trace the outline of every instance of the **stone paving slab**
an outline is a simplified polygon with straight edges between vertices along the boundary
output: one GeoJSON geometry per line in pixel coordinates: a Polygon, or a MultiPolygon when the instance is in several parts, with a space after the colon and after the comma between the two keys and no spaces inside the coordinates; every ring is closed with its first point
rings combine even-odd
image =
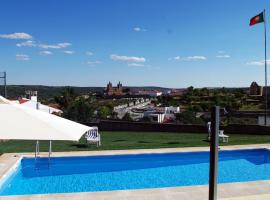
{"type": "Polygon", "coordinates": [[[270,193],[268,196],[268,194],[266,195],[256,195],[241,197],[231,198],[221,199],[224,200],[269,200],[270,198],[270,193]]]}
{"type": "MultiPolygon", "coordinates": [[[[153,189],[131,190],[100,192],[69,193],[58,194],[36,195],[14,196],[10,196],[0,197],[0,200],[89,200],[125,200],[129,199],[148,200],[178,200],[176,199],[185,200],[208,200],[208,186],[191,186],[189,187],[183,187],[161,188],[153,189]]],[[[219,184],[218,189],[218,199],[223,200],[263,200],[270,196],[270,181],[254,181],[256,182],[241,183],[219,184]]]]}

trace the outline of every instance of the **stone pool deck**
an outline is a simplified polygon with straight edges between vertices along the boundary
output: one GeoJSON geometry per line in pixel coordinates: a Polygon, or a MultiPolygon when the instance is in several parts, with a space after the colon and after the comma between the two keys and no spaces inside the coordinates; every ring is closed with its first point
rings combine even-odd
{"type": "MultiPolygon", "coordinates": [[[[123,200],[129,199],[133,200],[137,199],[142,200],[164,200],[162,199],[174,200],[178,199],[185,200],[208,200],[208,186],[189,186],[187,187],[174,187],[150,189],[130,190],[99,192],[68,193],[60,194],[24,195],[26,196],[0,196],[0,200],[89,200],[123,200]]],[[[218,184],[218,199],[223,200],[270,200],[270,181],[254,181],[252,182],[233,183],[225,184],[218,184]]],[[[101,155],[131,154],[146,153],[157,153],[180,152],[203,151],[208,151],[209,147],[193,147],[191,148],[175,148],[153,149],[127,150],[92,151],[68,152],[54,152],[52,156],[66,156],[101,155]]],[[[0,158],[0,179],[4,178],[5,176],[20,159],[23,156],[33,156],[33,154],[25,153],[10,153],[8,154],[3,154],[0,158]]],[[[221,150],[246,149],[261,148],[270,148],[270,144],[261,144],[257,145],[241,145],[221,147],[221,150]]],[[[47,156],[47,153],[42,153],[43,156],[47,156]]]]}

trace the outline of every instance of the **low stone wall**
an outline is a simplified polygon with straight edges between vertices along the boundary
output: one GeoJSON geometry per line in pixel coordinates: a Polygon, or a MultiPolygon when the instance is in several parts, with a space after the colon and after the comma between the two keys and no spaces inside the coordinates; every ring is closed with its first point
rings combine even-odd
{"type": "Polygon", "coordinates": [[[189,125],[169,124],[149,123],[134,122],[114,121],[101,121],[98,123],[86,123],[86,125],[93,126],[98,126],[99,130],[106,131],[134,131],[134,132],[138,131],[147,132],[177,132],[196,133],[206,133],[208,129],[204,126],[200,125],[189,125]]]}
{"type": "Polygon", "coordinates": [[[237,134],[244,134],[261,135],[270,135],[270,128],[269,126],[251,125],[243,125],[233,124],[235,125],[231,125],[224,127],[224,129],[226,133],[237,134]]]}
{"type": "MultiPolygon", "coordinates": [[[[166,132],[187,133],[199,133],[206,134],[207,130],[206,126],[200,125],[192,125],[170,124],[147,123],[136,122],[132,122],[116,121],[105,120],[107,121],[101,121],[98,123],[85,123],[86,125],[93,126],[98,126],[100,131],[120,131],[143,132],[166,132]]],[[[234,124],[236,125],[232,125],[221,127],[219,128],[225,130],[225,134],[250,134],[265,135],[269,134],[270,136],[270,127],[261,126],[257,125],[240,125],[234,124]]]]}

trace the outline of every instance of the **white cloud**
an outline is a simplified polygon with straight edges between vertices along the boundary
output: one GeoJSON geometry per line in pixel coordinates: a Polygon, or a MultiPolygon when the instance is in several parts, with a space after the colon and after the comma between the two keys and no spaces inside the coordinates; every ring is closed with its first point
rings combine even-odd
{"type": "Polygon", "coordinates": [[[144,62],[147,60],[143,57],[127,56],[122,56],[113,54],[109,57],[113,60],[116,61],[131,62],[144,62]]]}
{"type": "Polygon", "coordinates": [[[25,61],[30,60],[30,57],[28,55],[24,54],[16,54],[16,60],[20,60],[25,61]]]}
{"type": "Polygon", "coordinates": [[[174,57],[175,60],[180,60],[181,57],[179,56],[174,57]]]}
{"type": "Polygon", "coordinates": [[[137,27],[134,27],[133,30],[137,32],[141,31],[141,28],[137,27]]]}
{"type": "Polygon", "coordinates": [[[103,62],[96,60],[98,61],[88,61],[87,64],[91,65],[100,64],[103,62]]]}
{"type": "Polygon", "coordinates": [[[51,44],[40,44],[39,46],[40,48],[49,49],[58,49],[65,48],[71,45],[71,43],[64,42],[66,43],[51,44]]]}
{"type": "Polygon", "coordinates": [[[225,55],[218,55],[215,57],[220,58],[230,58],[231,56],[227,54],[223,54],[225,55]]]}
{"type": "Polygon", "coordinates": [[[66,53],[64,54],[74,54],[74,51],[67,50],[62,52],[66,53]]]}
{"type": "MultiPolygon", "coordinates": [[[[259,61],[252,61],[245,64],[250,65],[261,66],[265,64],[265,61],[263,60],[259,61]]],[[[270,60],[267,60],[267,64],[270,64],[270,60]]]]}
{"type": "Polygon", "coordinates": [[[133,31],[138,32],[145,32],[147,30],[139,27],[135,27],[134,26],[133,31]]]}
{"type": "Polygon", "coordinates": [[[40,51],[40,53],[39,54],[43,56],[51,55],[54,54],[50,51],[40,51]]]}
{"type": "Polygon", "coordinates": [[[141,67],[146,66],[144,64],[134,63],[128,63],[128,66],[133,67],[141,67]]]}
{"type": "Polygon", "coordinates": [[[4,34],[0,34],[0,38],[9,39],[31,39],[32,37],[30,34],[21,32],[20,33],[4,34]]]}
{"type": "Polygon", "coordinates": [[[89,51],[88,52],[87,50],[86,55],[91,56],[93,55],[93,52],[89,51]]]}
{"type": "Polygon", "coordinates": [[[187,60],[205,60],[208,59],[204,56],[189,56],[188,55],[187,60]]]}
{"type": "Polygon", "coordinates": [[[222,50],[218,51],[219,56],[218,54],[216,57],[219,58],[228,58],[232,57],[228,54],[225,54],[225,51],[222,50]]]}
{"type": "Polygon", "coordinates": [[[17,47],[24,47],[22,46],[35,47],[36,46],[35,42],[31,40],[27,40],[27,41],[19,43],[16,44],[17,47]]]}
{"type": "Polygon", "coordinates": [[[204,60],[208,59],[204,56],[191,56],[185,57],[175,56],[174,58],[170,58],[167,60],[172,60],[173,59],[179,61],[193,61],[204,60]]]}

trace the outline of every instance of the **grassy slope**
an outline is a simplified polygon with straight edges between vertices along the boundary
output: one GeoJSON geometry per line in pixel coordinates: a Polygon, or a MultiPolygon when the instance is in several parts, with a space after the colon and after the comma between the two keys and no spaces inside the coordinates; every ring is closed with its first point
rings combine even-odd
{"type": "MultiPolygon", "coordinates": [[[[65,141],[53,142],[53,151],[75,151],[98,150],[128,149],[165,148],[179,147],[204,146],[209,146],[208,142],[205,141],[207,134],[189,134],[181,133],[183,134],[175,133],[165,133],[123,132],[102,132],[102,146],[98,148],[94,147],[96,145],[86,146],[83,140],[78,143],[76,142],[67,142],[65,141]]],[[[0,143],[0,153],[9,152],[31,152],[35,151],[35,141],[7,141],[0,143]]],[[[270,135],[265,136],[251,135],[231,135],[229,143],[224,145],[247,144],[270,143],[270,135]]],[[[48,151],[48,142],[41,142],[41,151],[48,151]]]]}

